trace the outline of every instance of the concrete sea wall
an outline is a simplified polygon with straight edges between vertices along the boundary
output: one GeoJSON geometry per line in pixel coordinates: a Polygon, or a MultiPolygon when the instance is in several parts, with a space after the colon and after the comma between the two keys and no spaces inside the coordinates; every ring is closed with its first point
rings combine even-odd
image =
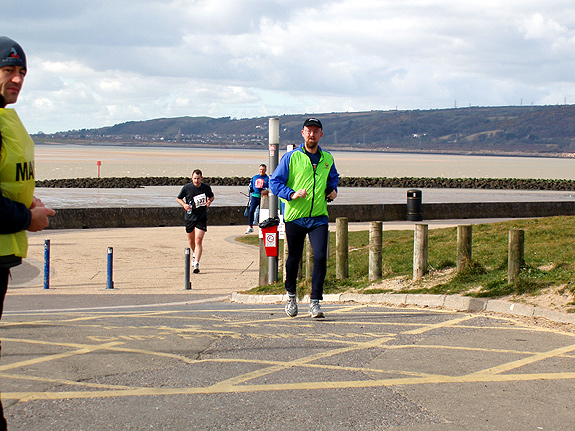
{"type": "MultiPolygon", "coordinates": [[[[120,207],[116,208],[101,208],[59,209],[50,222],[49,229],[70,229],[183,226],[184,222],[184,210],[180,207],[161,207],[143,208],[120,207]]],[[[435,220],[481,218],[513,218],[544,217],[564,215],[575,215],[575,202],[560,202],[521,202],[505,203],[501,202],[483,203],[445,203],[421,204],[422,220],[435,220]]],[[[329,204],[329,219],[334,222],[337,217],[347,217],[350,222],[391,221],[406,220],[407,204],[393,204],[345,205],[329,204]]],[[[244,206],[214,206],[209,209],[209,225],[247,225],[247,219],[243,216],[244,206]]]]}

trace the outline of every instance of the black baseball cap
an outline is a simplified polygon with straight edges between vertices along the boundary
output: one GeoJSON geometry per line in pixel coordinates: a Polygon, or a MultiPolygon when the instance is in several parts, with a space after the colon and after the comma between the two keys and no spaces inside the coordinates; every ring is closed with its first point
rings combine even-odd
{"type": "Polygon", "coordinates": [[[9,38],[4,36],[0,36],[0,67],[11,66],[20,66],[27,70],[26,61],[26,57],[24,52],[22,48],[18,43],[13,40],[9,38]]]}
{"type": "Polygon", "coordinates": [[[318,127],[321,129],[323,129],[322,124],[319,119],[313,118],[309,118],[304,121],[303,127],[314,126],[318,127]]]}

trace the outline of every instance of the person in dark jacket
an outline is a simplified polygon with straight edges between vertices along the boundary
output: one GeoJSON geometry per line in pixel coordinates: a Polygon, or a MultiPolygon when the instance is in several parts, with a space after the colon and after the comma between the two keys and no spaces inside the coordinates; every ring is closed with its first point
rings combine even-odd
{"type": "MultiPolygon", "coordinates": [[[[26,231],[39,232],[49,225],[48,217],[56,214],[53,210],[44,206],[42,202],[34,196],[35,181],[34,174],[34,144],[13,108],[8,110],[5,106],[16,102],[22,87],[27,69],[25,53],[19,44],[7,37],[0,37],[0,319],[2,315],[4,300],[6,295],[11,268],[20,264],[27,254],[28,245],[26,231]]],[[[0,402],[0,430],[7,429],[0,402]]]]}
{"type": "Polygon", "coordinates": [[[260,205],[262,195],[267,195],[269,186],[269,177],[266,172],[268,167],[264,164],[260,164],[258,174],[252,177],[249,188],[250,198],[250,202],[248,226],[245,234],[249,234],[253,232],[254,217],[257,209],[260,205]]]}

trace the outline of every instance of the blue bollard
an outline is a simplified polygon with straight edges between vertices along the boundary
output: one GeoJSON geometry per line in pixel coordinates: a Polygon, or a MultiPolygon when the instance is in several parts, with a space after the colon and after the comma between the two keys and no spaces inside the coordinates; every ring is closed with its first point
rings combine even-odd
{"type": "Polygon", "coordinates": [[[185,251],[185,285],[184,290],[191,290],[190,271],[191,265],[190,267],[191,256],[190,252],[190,248],[186,248],[185,251]]]}
{"type": "Polygon", "coordinates": [[[50,239],[45,239],[44,244],[44,258],[45,262],[44,263],[44,289],[49,289],[50,277],[50,239]]]}
{"type": "Polygon", "coordinates": [[[112,247],[108,247],[107,252],[107,285],[106,289],[112,289],[114,288],[113,277],[113,249],[112,247]]]}

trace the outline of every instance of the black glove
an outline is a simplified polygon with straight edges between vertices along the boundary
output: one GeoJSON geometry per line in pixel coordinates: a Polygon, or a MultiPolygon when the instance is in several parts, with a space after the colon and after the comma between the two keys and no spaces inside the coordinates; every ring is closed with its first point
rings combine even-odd
{"type": "Polygon", "coordinates": [[[328,195],[335,189],[333,187],[329,186],[327,186],[325,190],[325,193],[327,202],[331,202],[334,200],[329,198],[328,199],[328,195]]]}

